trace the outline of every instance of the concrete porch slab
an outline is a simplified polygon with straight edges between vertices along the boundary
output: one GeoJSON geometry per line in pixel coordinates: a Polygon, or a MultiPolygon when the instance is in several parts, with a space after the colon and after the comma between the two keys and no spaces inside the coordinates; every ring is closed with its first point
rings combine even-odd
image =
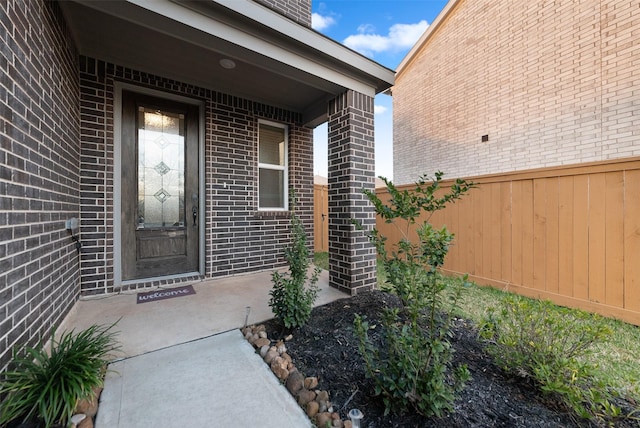
{"type": "MultiPolygon", "coordinates": [[[[122,348],[118,360],[110,365],[96,420],[96,428],[176,427],[194,426],[299,428],[312,426],[308,418],[248,342],[244,340],[239,330],[244,324],[249,306],[248,324],[255,324],[272,318],[273,314],[268,304],[271,287],[271,271],[191,283],[197,294],[138,304],[135,291],[78,301],[58,331],[83,329],[95,324],[116,323],[117,339],[122,348]]],[[[316,306],[350,296],[328,286],[328,271],[322,271],[318,283],[320,290],[316,306]]]]}
{"type": "MultiPolygon", "coordinates": [[[[191,283],[197,294],[139,304],[136,304],[137,291],[129,291],[118,294],[80,300],[74,307],[58,330],[62,331],[72,329],[81,330],[95,324],[110,324],[118,321],[114,331],[119,332],[117,339],[122,347],[121,357],[130,357],[242,327],[249,307],[248,325],[254,324],[273,318],[273,314],[268,304],[271,287],[271,270],[257,273],[191,283]]],[[[318,283],[320,290],[315,306],[350,296],[329,286],[328,271],[322,271],[318,283]]],[[[138,292],[146,292],[152,289],[145,289],[138,292]]]]}

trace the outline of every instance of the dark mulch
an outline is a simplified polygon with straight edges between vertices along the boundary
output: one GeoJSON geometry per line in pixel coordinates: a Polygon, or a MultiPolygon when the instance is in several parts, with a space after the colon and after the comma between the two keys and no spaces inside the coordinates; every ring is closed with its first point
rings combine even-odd
{"type": "MultiPolygon", "coordinates": [[[[380,398],[372,396],[373,382],[366,378],[363,361],[359,354],[353,328],[354,314],[366,315],[371,325],[379,322],[382,307],[399,306],[398,297],[379,291],[372,291],[315,308],[309,322],[303,327],[293,332],[293,339],[287,342],[288,351],[299,371],[306,376],[317,376],[319,380],[319,389],[328,390],[335,410],[346,420],[349,409],[358,408],[365,414],[363,428],[414,427],[583,427],[596,426],[587,421],[575,418],[555,403],[544,399],[532,383],[510,376],[494,364],[486,352],[471,322],[461,319],[455,321],[455,335],[452,341],[456,364],[461,363],[467,364],[472,377],[467,383],[464,390],[455,402],[455,411],[440,419],[423,417],[414,413],[384,416],[384,407],[380,398]]],[[[280,338],[286,333],[277,321],[271,320],[265,324],[270,338],[280,338]]],[[[626,427],[637,427],[636,422],[622,421],[615,426],[626,427]]],[[[369,331],[374,341],[379,334],[380,328],[369,331]]]]}

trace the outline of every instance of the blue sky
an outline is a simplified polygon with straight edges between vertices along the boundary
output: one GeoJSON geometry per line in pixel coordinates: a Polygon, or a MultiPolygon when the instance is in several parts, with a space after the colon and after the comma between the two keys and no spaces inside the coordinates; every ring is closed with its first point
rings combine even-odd
{"type": "MultiPolygon", "coordinates": [[[[312,25],[314,29],[391,69],[395,70],[409,50],[446,5],[447,0],[312,0],[312,25]]],[[[375,120],[376,176],[383,176],[393,179],[392,120],[392,98],[385,95],[378,95],[375,100],[375,120]]],[[[327,127],[325,123],[314,131],[314,170],[317,174],[327,177],[327,127]]]]}

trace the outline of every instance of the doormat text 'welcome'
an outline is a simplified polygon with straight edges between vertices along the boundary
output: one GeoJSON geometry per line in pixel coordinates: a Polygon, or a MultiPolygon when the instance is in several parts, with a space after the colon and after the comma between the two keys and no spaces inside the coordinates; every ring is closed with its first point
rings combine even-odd
{"type": "Polygon", "coordinates": [[[192,285],[185,286],[174,288],[157,290],[149,292],[141,293],[137,293],[137,304],[161,300],[188,295],[196,294],[194,289],[192,285]]]}

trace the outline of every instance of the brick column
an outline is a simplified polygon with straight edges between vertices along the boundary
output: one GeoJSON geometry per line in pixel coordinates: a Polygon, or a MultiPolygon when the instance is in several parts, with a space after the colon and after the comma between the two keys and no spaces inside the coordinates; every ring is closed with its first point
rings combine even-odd
{"type": "Polygon", "coordinates": [[[362,222],[366,230],[371,230],[375,225],[375,213],[372,205],[362,192],[362,188],[375,189],[374,154],[374,98],[352,91],[348,91],[329,102],[328,142],[329,162],[328,174],[329,188],[329,259],[330,285],[356,295],[357,291],[373,289],[376,283],[376,254],[375,249],[363,232],[356,229],[350,219],[356,219],[362,222]]]}

